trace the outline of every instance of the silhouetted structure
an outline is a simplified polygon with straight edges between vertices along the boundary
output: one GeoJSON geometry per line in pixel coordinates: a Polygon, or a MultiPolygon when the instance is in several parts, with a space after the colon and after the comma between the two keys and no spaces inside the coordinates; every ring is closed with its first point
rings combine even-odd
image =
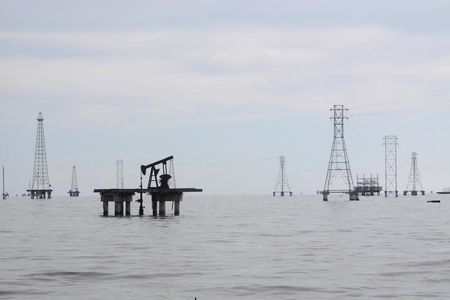
{"type": "Polygon", "coordinates": [[[70,197],[77,197],[79,196],[79,192],[77,183],[76,166],[73,166],[72,176],[71,187],[70,191],[68,192],[70,197]]]}
{"type": "Polygon", "coordinates": [[[49,181],[45,141],[43,121],[43,114],[39,112],[37,120],[38,121],[37,130],[36,142],[35,155],[32,185],[31,189],[27,190],[30,194],[32,199],[36,198],[43,199],[47,198],[50,199],[52,190],[49,181]]]}
{"type": "Polygon", "coordinates": [[[423,188],[418,168],[417,163],[417,158],[418,154],[415,152],[412,153],[411,162],[411,168],[409,177],[406,189],[403,193],[405,196],[409,193],[413,196],[417,196],[419,191],[422,195],[425,195],[425,192],[423,188]]]}
{"type": "Polygon", "coordinates": [[[285,156],[280,156],[279,159],[280,159],[280,163],[279,172],[275,186],[273,194],[274,197],[278,194],[283,197],[287,194],[292,197],[292,192],[290,188],[287,176],[285,165],[285,156]]]}
{"type": "Polygon", "coordinates": [[[332,109],[332,119],[334,123],[334,133],[332,146],[325,183],[323,192],[322,193],[324,201],[328,201],[328,195],[331,193],[344,193],[349,194],[350,200],[359,200],[358,193],[354,189],[353,181],[344,136],[344,119],[349,119],[345,116],[345,112],[349,109],[345,109],[343,105],[334,105],[332,109]],[[345,188],[337,188],[333,189],[331,188],[335,182],[333,181],[338,178],[342,178],[345,188]]]}
{"type": "MultiPolygon", "coordinates": [[[[132,196],[139,192],[140,198],[136,200],[140,204],[139,209],[139,214],[141,217],[144,213],[143,200],[143,194],[146,193],[150,194],[152,199],[152,212],[153,216],[166,216],[166,202],[172,202],[174,207],[174,215],[177,216],[180,214],[180,202],[182,201],[184,192],[202,192],[202,189],[190,188],[170,188],[172,176],[169,174],[169,170],[173,168],[173,155],[148,165],[141,165],[140,170],[141,170],[140,187],[137,189],[95,189],[94,192],[100,193],[103,204],[103,215],[108,217],[108,202],[115,202],[115,216],[124,216],[124,203],[125,205],[125,216],[131,215],[131,208],[132,196]],[[150,170],[147,188],[143,189],[142,176],[146,176],[148,168],[150,170]],[[167,163],[171,164],[168,169],[167,163]]],[[[174,174],[174,170],[171,170],[172,174],[174,174]]]]}
{"type": "Polygon", "coordinates": [[[397,164],[397,151],[399,143],[398,142],[398,137],[394,135],[384,136],[385,156],[385,197],[387,197],[389,193],[395,193],[395,197],[398,197],[398,187],[397,164]]]}

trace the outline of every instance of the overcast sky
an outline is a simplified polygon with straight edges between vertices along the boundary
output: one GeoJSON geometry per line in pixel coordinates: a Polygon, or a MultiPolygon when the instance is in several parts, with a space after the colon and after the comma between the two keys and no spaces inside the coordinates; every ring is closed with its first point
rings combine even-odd
{"type": "Polygon", "coordinates": [[[450,1],[438,0],[356,1],[166,1],[40,1],[0,0],[0,161],[7,171],[7,190],[13,194],[24,192],[32,176],[38,111],[43,113],[47,147],[50,181],[57,195],[64,195],[70,188],[72,166],[77,165],[79,187],[83,195],[91,194],[94,188],[115,187],[115,160],[124,159],[125,185],[132,188],[138,185],[139,165],[174,154],[178,186],[204,188],[206,194],[271,194],[278,171],[278,155],[286,155],[288,177],[294,193],[312,193],[323,188],[332,140],[332,126],[329,109],[334,104],[342,104],[349,108],[346,137],[353,174],[384,174],[383,135],[397,134],[400,140],[399,163],[399,190],[406,188],[412,151],[419,152],[419,167],[425,190],[439,190],[450,185],[450,141],[448,137],[450,125],[450,1]]]}

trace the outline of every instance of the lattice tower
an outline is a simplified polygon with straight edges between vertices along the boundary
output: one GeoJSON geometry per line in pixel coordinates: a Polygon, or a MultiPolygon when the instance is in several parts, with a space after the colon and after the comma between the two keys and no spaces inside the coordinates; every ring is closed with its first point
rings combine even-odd
{"type": "Polygon", "coordinates": [[[279,159],[280,159],[280,163],[279,172],[275,186],[273,194],[274,197],[278,194],[281,196],[285,196],[286,193],[292,196],[292,192],[290,188],[288,179],[286,171],[285,158],[285,156],[280,156],[279,159]]]}
{"type": "Polygon", "coordinates": [[[77,178],[76,171],[76,166],[73,166],[72,177],[71,188],[71,192],[78,192],[77,178]]]}
{"type": "Polygon", "coordinates": [[[398,197],[398,177],[397,173],[398,169],[397,162],[398,141],[398,137],[394,135],[384,136],[385,156],[385,196],[387,197],[389,193],[395,193],[395,196],[398,197]]]}
{"type": "Polygon", "coordinates": [[[409,177],[406,189],[406,191],[417,192],[419,187],[421,189],[418,191],[423,191],[423,188],[417,163],[418,158],[417,160],[418,154],[415,152],[412,153],[411,162],[411,168],[409,177]]]}
{"type": "Polygon", "coordinates": [[[116,163],[116,180],[117,188],[124,188],[124,184],[123,169],[123,160],[117,160],[116,163]]]}
{"type": "Polygon", "coordinates": [[[33,172],[32,189],[35,190],[48,190],[51,186],[49,182],[47,159],[45,141],[43,119],[44,121],[43,114],[39,112],[37,120],[38,120],[37,129],[36,142],[35,153],[34,168],[33,172]]]}
{"type": "Polygon", "coordinates": [[[324,197],[324,201],[328,201],[328,194],[333,193],[348,193],[350,196],[350,200],[358,200],[358,194],[354,192],[354,187],[353,180],[344,137],[344,120],[349,118],[344,115],[348,110],[342,105],[334,105],[331,110],[332,114],[331,120],[332,118],[334,125],[334,133],[332,147],[330,155],[326,179],[323,192],[322,193],[324,197]],[[341,181],[339,186],[336,185],[337,178],[341,181]]]}

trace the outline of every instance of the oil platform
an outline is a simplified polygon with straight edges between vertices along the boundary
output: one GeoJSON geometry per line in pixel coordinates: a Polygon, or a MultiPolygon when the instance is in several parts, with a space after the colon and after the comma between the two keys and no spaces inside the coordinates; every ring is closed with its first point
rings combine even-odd
{"type": "Polygon", "coordinates": [[[76,166],[73,166],[72,175],[71,188],[68,193],[70,197],[77,197],[79,196],[79,192],[77,183],[76,166]]]}
{"type": "Polygon", "coordinates": [[[357,185],[355,189],[355,192],[362,196],[374,196],[375,194],[379,196],[382,190],[382,188],[379,183],[379,176],[377,175],[376,177],[371,175],[367,178],[364,174],[361,178],[357,174],[357,185]]]}
{"type": "Polygon", "coordinates": [[[43,119],[44,121],[43,114],[39,112],[37,120],[38,121],[37,128],[35,155],[33,175],[32,184],[31,188],[26,191],[30,193],[31,199],[37,198],[40,199],[51,198],[52,189],[49,181],[45,141],[43,119]]]}
{"type": "Polygon", "coordinates": [[[162,217],[166,216],[166,202],[172,202],[175,216],[180,215],[180,203],[183,199],[183,192],[202,192],[202,189],[192,188],[176,188],[174,178],[171,176],[174,174],[173,161],[173,155],[147,165],[141,165],[140,169],[141,173],[140,186],[136,188],[95,189],[94,192],[99,193],[103,204],[103,216],[109,216],[109,202],[114,202],[115,207],[114,216],[131,216],[131,206],[132,198],[135,194],[139,194],[139,198],[135,200],[139,205],[139,216],[144,216],[143,194],[148,194],[151,196],[152,208],[152,214],[154,217],[158,216],[162,217]],[[143,188],[143,178],[149,172],[149,177],[147,187],[143,188]],[[172,175],[169,174],[170,170],[173,170],[172,175]]]}

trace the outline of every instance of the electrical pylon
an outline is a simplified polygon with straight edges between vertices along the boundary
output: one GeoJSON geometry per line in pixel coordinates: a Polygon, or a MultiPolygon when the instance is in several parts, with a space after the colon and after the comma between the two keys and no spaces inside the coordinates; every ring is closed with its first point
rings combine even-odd
{"type": "Polygon", "coordinates": [[[331,120],[332,119],[334,123],[334,134],[332,146],[324,188],[322,193],[324,201],[328,201],[328,195],[331,193],[345,193],[349,194],[350,200],[355,201],[359,200],[358,194],[355,190],[349,161],[344,136],[344,120],[349,118],[344,115],[348,110],[342,105],[334,105],[331,110],[332,114],[331,120]],[[331,189],[337,178],[341,178],[345,187],[336,187],[331,189]]]}
{"type": "Polygon", "coordinates": [[[285,165],[285,156],[279,156],[280,162],[279,174],[275,185],[273,196],[275,196],[278,194],[283,197],[287,194],[290,196],[293,194],[290,188],[287,176],[285,165]]]}
{"type": "Polygon", "coordinates": [[[77,183],[76,166],[73,166],[72,177],[71,188],[69,192],[68,192],[70,197],[77,197],[79,196],[79,192],[77,183]]]}
{"type": "Polygon", "coordinates": [[[387,197],[389,193],[395,193],[395,197],[398,197],[398,180],[397,169],[398,171],[397,162],[397,152],[399,143],[398,142],[398,137],[394,135],[384,136],[385,156],[385,197],[387,197]]]}
{"type": "Polygon", "coordinates": [[[117,188],[123,189],[124,187],[123,167],[123,160],[117,160],[116,163],[116,180],[117,188]]]}
{"type": "Polygon", "coordinates": [[[41,199],[45,199],[46,197],[50,199],[52,190],[49,181],[47,159],[45,143],[44,129],[43,122],[43,114],[39,112],[37,120],[38,121],[37,130],[36,140],[35,157],[34,164],[33,177],[31,189],[27,190],[30,194],[32,199],[37,198],[41,199]]]}
{"type": "Polygon", "coordinates": [[[417,158],[418,154],[415,152],[412,153],[411,162],[411,168],[409,177],[406,189],[403,193],[406,197],[409,191],[413,197],[418,195],[418,190],[423,195],[425,195],[425,191],[423,189],[422,183],[419,172],[417,164],[417,158]],[[420,188],[420,190],[417,189],[420,188]]]}

